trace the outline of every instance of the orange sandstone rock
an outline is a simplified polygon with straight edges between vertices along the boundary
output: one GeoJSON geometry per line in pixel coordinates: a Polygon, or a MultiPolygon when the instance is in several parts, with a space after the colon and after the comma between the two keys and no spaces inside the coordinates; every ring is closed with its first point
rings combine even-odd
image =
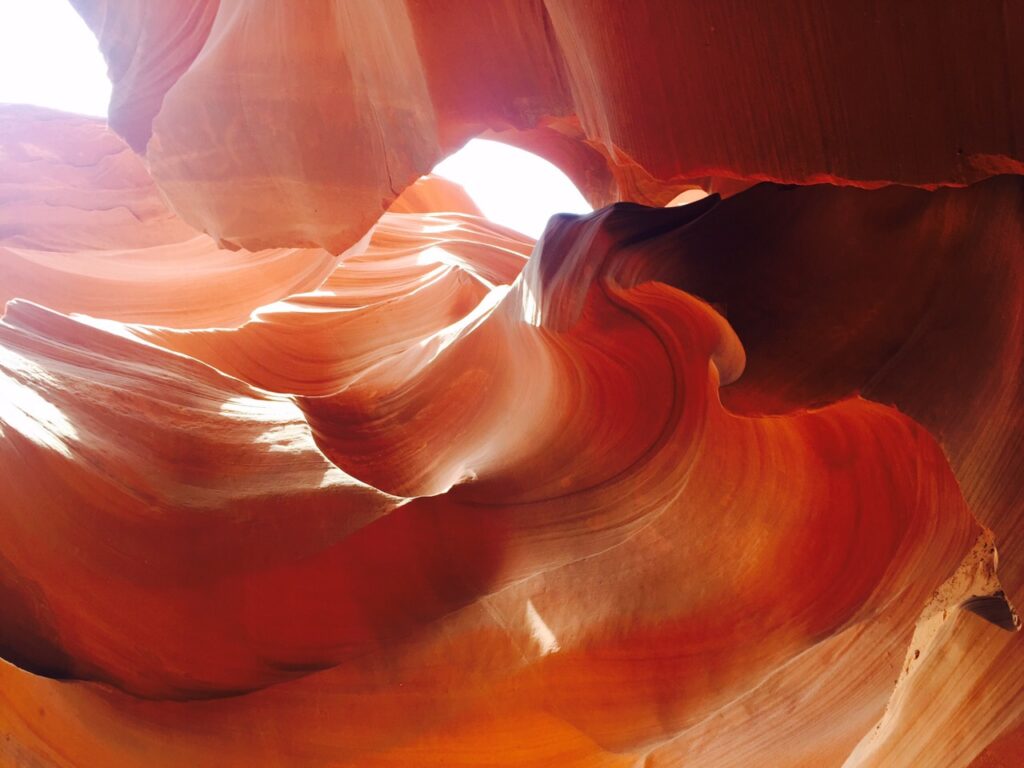
{"type": "Polygon", "coordinates": [[[107,55],[114,86],[111,131],[99,121],[22,106],[0,107],[0,555],[0,763],[21,766],[606,766],[935,767],[1017,765],[1024,712],[1024,652],[1013,605],[1024,601],[1024,290],[1017,4],[828,8],[798,0],[769,6],[591,0],[297,2],[73,0],[107,55]],[[523,145],[560,165],[600,209],[588,217],[555,216],[538,243],[485,220],[458,185],[424,174],[475,134],[523,145]]]}

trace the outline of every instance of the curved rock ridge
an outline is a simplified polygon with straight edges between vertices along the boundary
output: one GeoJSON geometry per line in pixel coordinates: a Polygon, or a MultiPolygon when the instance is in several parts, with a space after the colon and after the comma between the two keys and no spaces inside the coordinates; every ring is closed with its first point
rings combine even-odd
{"type": "MultiPolygon", "coordinates": [[[[390,359],[433,342],[444,330],[462,321],[497,285],[509,285],[521,271],[533,246],[533,240],[476,216],[457,213],[388,213],[377,224],[364,254],[345,260],[315,291],[295,295],[256,311],[251,321],[236,329],[178,330],[137,326],[130,330],[137,337],[207,362],[220,370],[264,389],[292,395],[315,396],[330,395],[390,359]]],[[[402,207],[414,208],[423,200],[399,198],[402,207]]],[[[439,200],[453,203],[447,186],[437,185],[444,192],[439,200]]],[[[423,193],[414,187],[417,198],[423,193]]]]}
{"type": "Polygon", "coordinates": [[[496,0],[405,0],[398,2],[251,3],[240,0],[195,0],[170,4],[156,0],[75,0],[106,54],[114,84],[111,124],[147,157],[162,189],[187,222],[217,238],[250,248],[321,246],[337,254],[354,244],[403,189],[470,138],[485,131],[537,131],[529,141],[549,148],[598,206],[622,198],[661,203],[659,186],[707,182],[712,178],[834,183],[873,187],[896,183],[927,187],[965,184],[999,173],[1020,173],[1024,135],[1021,2],[986,4],[980,8],[947,1],[925,12],[915,6],[825,8],[808,0],[788,0],[771,8],[649,0],[626,5],[613,0],[496,0]]]}
{"type": "MultiPolygon", "coordinates": [[[[168,208],[143,163],[102,121],[29,106],[0,106],[0,303],[15,298],[27,299],[64,312],[78,312],[109,319],[188,328],[240,325],[260,306],[323,283],[340,259],[320,249],[282,248],[250,252],[220,248],[212,239],[188,226],[168,208]]],[[[361,251],[366,243],[359,242],[346,252],[346,258],[361,251]]]]}
{"type": "Polygon", "coordinates": [[[430,174],[420,178],[407,188],[388,208],[389,213],[427,213],[448,212],[461,213],[479,217],[484,216],[476,204],[459,184],[441,176],[430,174]]]}
{"type": "Polygon", "coordinates": [[[101,0],[69,0],[95,33],[108,64],[108,75],[114,88],[108,110],[110,124],[136,151],[143,152],[151,134],[151,122],[159,111],[166,93],[191,65],[206,43],[220,4],[218,0],[187,0],[171,3],[142,3],[101,0]]]}

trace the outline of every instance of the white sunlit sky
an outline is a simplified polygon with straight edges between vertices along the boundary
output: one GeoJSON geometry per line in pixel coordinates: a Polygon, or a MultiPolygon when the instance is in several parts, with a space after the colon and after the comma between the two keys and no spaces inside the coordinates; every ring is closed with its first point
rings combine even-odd
{"type": "MultiPolygon", "coordinates": [[[[0,0],[0,103],[28,103],[76,113],[105,117],[111,89],[95,38],[67,0],[0,0]]],[[[569,179],[551,163],[523,150],[494,141],[474,140],[438,165],[435,172],[462,185],[487,218],[537,238],[549,217],[556,212],[584,213],[592,210],[569,179]]]]}

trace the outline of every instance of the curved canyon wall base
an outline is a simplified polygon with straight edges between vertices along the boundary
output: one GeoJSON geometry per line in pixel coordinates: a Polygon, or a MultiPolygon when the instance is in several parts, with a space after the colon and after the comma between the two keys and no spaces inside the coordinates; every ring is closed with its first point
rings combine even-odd
{"type": "Polygon", "coordinates": [[[1024,764],[1024,646],[1015,609],[1024,598],[1024,2],[759,3],[593,0],[71,0],[98,39],[114,86],[108,122],[24,105],[0,105],[0,641],[0,764],[31,768],[550,766],[628,768],[1007,768],[1024,764]],[[525,147],[562,167],[597,210],[587,216],[554,215],[538,241],[487,220],[461,188],[429,172],[475,135],[525,147]]]}

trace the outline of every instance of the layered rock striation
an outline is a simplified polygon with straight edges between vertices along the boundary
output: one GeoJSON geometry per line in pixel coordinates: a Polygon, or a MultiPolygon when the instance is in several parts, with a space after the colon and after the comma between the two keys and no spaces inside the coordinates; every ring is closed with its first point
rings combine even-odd
{"type": "Polygon", "coordinates": [[[0,689],[0,762],[17,766],[789,766],[1016,766],[1024,720],[1024,653],[1014,606],[1024,602],[1024,200],[1017,4],[826,8],[797,0],[770,7],[556,0],[281,3],[73,1],[106,54],[115,88],[109,123],[22,105],[0,106],[0,689]],[[478,134],[532,149],[559,164],[599,209],[586,216],[554,215],[539,242],[486,220],[459,186],[428,174],[436,162],[478,134]]]}

